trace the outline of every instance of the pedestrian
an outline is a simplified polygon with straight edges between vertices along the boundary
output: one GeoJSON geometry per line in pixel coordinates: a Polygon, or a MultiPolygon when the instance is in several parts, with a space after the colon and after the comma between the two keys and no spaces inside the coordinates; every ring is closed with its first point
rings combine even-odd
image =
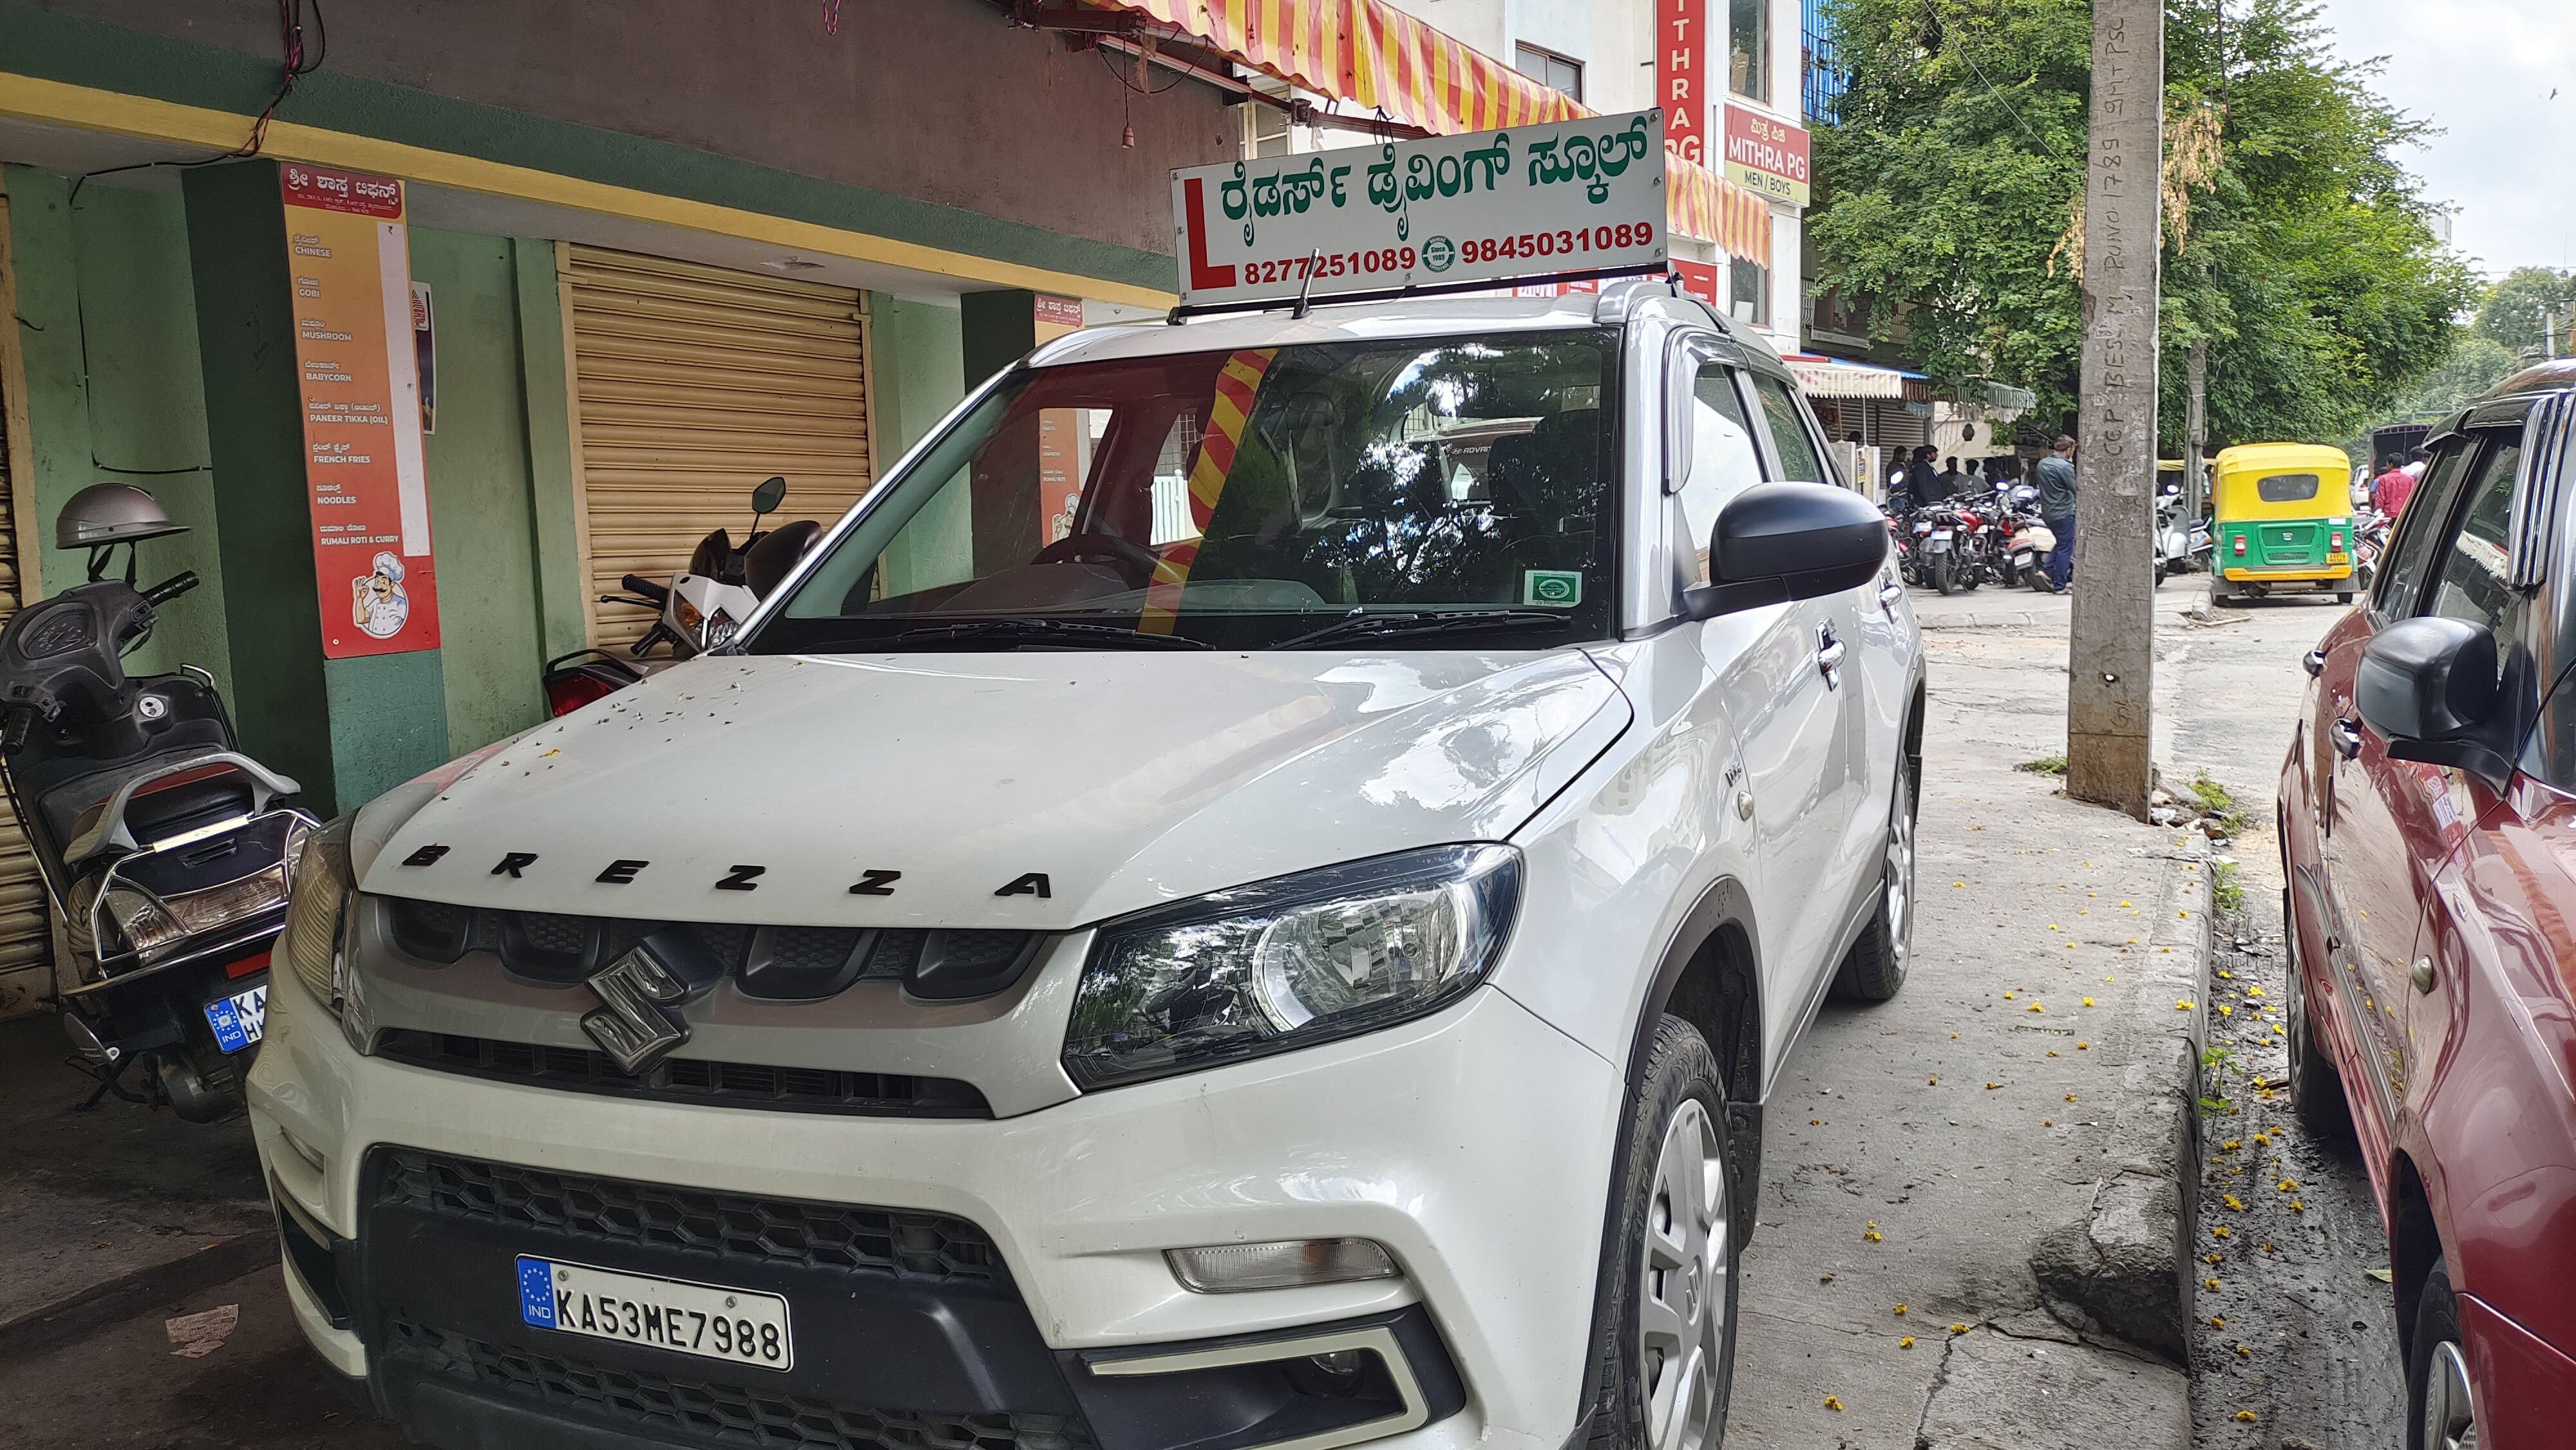
{"type": "Polygon", "coordinates": [[[2392,452],[2381,459],[2382,469],[2371,485],[2371,505],[2374,510],[2393,523],[2410,497],[2417,481],[2416,476],[2408,472],[2400,455],[2392,452]]]}
{"type": "Polygon", "coordinates": [[[1994,486],[1992,480],[1980,474],[1981,460],[1972,458],[1965,461],[1965,472],[1962,485],[1963,489],[1973,496],[1992,491],[1994,486]]]}
{"type": "Polygon", "coordinates": [[[1919,507],[1946,499],[1949,492],[1940,486],[1939,476],[1933,466],[1936,450],[1929,444],[1915,447],[1906,469],[1906,487],[1915,505],[1919,507]]]}
{"type": "Polygon", "coordinates": [[[1955,497],[1967,491],[1967,480],[1958,458],[1954,456],[1945,460],[1944,469],[1936,476],[1936,480],[1946,497],[1955,497]]]}
{"type": "Polygon", "coordinates": [[[2056,542],[2044,565],[2051,592],[2064,592],[2069,582],[2076,507],[2076,474],[2073,461],[2077,446],[2073,437],[2061,435],[2055,440],[2051,456],[2040,461],[2034,474],[2042,523],[2054,534],[2056,542]]]}

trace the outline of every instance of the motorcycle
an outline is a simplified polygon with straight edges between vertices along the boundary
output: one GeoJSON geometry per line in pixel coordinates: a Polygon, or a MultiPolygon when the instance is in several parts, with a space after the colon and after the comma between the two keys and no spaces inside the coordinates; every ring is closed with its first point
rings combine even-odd
{"type": "Polygon", "coordinates": [[[2353,537],[2354,583],[2357,592],[2367,593],[2371,588],[2389,537],[2392,520],[2387,516],[2365,505],[2357,509],[2352,521],[2353,537]]]}
{"type": "Polygon", "coordinates": [[[664,585],[631,572],[621,577],[622,594],[598,595],[598,601],[656,610],[656,619],[628,649],[628,659],[594,647],[572,652],[546,662],[542,681],[552,715],[561,716],[641,680],[658,668],[724,647],[768,592],[776,587],[821,537],[823,526],[814,520],[801,520],[764,532],[759,519],[778,510],[787,489],[783,477],[771,477],[753,490],[753,524],[739,547],[724,528],[715,529],[698,543],[686,568],[664,585]],[[659,659],[648,659],[657,646],[668,644],[669,654],[659,659]]]}
{"type": "Polygon", "coordinates": [[[295,863],[313,817],[286,804],[300,786],[242,753],[212,675],[192,665],[164,674],[129,678],[121,660],[149,639],[158,612],[200,583],[191,571],[138,590],[136,550],[141,541],[183,532],[140,487],[100,483],[75,494],[57,518],[57,546],[88,549],[87,582],[23,608],[0,633],[0,775],[62,926],[76,983],[51,997],[75,1049],[73,1063],[98,1083],[84,1108],[107,1096],[174,1109],[185,1121],[212,1122],[242,1105],[242,1083],[263,1034],[272,946],[284,925],[295,863]],[[123,579],[107,577],[116,546],[127,547],[123,579]],[[125,1083],[129,1070],[141,1072],[141,1092],[125,1083]]]}
{"type": "Polygon", "coordinates": [[[2048,589],[2044,562],[2057,543],[2054,532],[2045,525],[2037,509],[2037,488],[2024,484],[2003,493],[1998,514],[1999,543],[1998,554],[2002,582],[2044,592],[2048,589]]]}

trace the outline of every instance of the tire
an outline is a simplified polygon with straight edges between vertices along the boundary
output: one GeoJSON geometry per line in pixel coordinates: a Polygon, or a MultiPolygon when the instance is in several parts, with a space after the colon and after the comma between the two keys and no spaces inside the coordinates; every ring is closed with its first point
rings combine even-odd
{"type": "Polygon", "coordinates": [[[1838,968],[1830,995],[1841,1000],[1878,1003],[1894,999],[1904,983],[1911,956],[1911,936],[1918,897],[1915,888],[1915,787],[1912,768],[1900,756],[1890,820],[1882,854],[1882,880],[1878,903],[1871,921],[1838,968]]]}
{"type": "Polygon", "coordinates": [[[2020,582],[2029,589],[2035,592],[2050,592],[2045,570],[2034,563],[2024,569],[2020,582]]]}
{"type": "Polygon", "coordinates": [[[2233,586],[2223,581],[2214,581],[2211,590],[2211,604],[2217,608],[2228,608],[2241,607],[2245,601],[2245,596],[2237,592],[2233,586]]]}
{"type": "Polygon", "coordinates": [[[2408,1417],[2405,1442],[2407,1450],[2468,1450],[2479,1443],[2454,1294],[2444,1265],[2434,1266],[2419,1295],[2406,1373],[2408,1417]]]}
{"type": "Polygon", "coordinates": [[[2339,1146],[2353,1141],[2354,1125],[2338,1067],[2323,1050],[2308,1013],[2305,965],[2300,955],[2293,907],[2285,887],[2282,899],[2286,955],[2289,959],[2285,988],[2289,1090],[2297,1116],[2308,1133],[2320,1143],[2339,1146]]]}
{"type": "Polygon", "coordinates": [[[2348,606],[2353,603],[2355,596],[2354,591],[2347,590],[2337,592],[2335,596],[2337,604],[2343,606],[2348,606]]]}
{"type": "Polygon", "coordinates": [[[2163,558],[2158,558],[2154,567],[2154,582],[2160,586],[2167,579],[2172,571],[2169,561],[2163,558]]]}
{"type": "Polygon", "coordinates": [[[1948,596],[1957,591],[1955,552],[1932,554],[1928,568],[1933,585],[1941,595],[1948,596]]]}
{"type": "Polygon", "coordinates": [[[1597,1317],[1607,1341],[1596,1345],[1601,1389],[1592,1417],[1591,1450],[1718,1450],[1723,1441],[1735,1357],[1741,1228],[1735,1220],[1740,1196],[1731,1165],[1725,1103],[1715,1058],[1695,1027],[1668,1015],[1660,1021],[1629,1106],[1617,1197],[1617,1234],[1606,1257],[1599,1292],[1611,1311],[1597,1317]]]}

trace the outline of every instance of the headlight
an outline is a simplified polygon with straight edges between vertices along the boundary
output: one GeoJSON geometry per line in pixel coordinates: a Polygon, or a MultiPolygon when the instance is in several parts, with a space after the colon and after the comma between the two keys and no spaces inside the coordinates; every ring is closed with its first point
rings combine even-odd
{"type": "Polygon", "coordinates": [[[337,1015],[354,1046],[367,1051],[371,1030],[355,981],[345,963],[345,925],[355,888],[347,850],[351,817],[344,815],[302,837],[301,849],[288,857],[294,864],[288,915],[277,949],[292,974],[317,1001],[337,1015]]]}
{"type": "Polygon", "coordinates": [[[1437,1010],[1478,983],[1498,956],[1517,909],[1521,856],[1508,845],[1459,845],[1375,858],[1221,892],[1125,918],[1100,929],[1077,989],[1063,1063],[1078,1086],[1090,1089],[1187,1071],[1349,1036],[1437,1010]]]}

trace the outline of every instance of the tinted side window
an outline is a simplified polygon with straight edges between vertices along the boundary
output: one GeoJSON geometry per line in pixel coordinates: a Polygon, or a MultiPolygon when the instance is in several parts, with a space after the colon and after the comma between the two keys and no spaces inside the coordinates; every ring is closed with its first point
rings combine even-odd
{"type": "Polygon", "coordinates": [[[2448,542],[2446,529],[2472,445],[2461,439],[2448,445],[2436,455],[2400,518],[2373,595],[2372,612],[2383,621],[2414,615],[2435,547],[2448,542]]]}
{"type": "Polygon", "coordinates": [[[1825,482],[1833,481],[1801,416],[1798,404],[1783,383],[1767,374],[1751,374],[1780,464],[1783,480],[1825,482]]]}
{"type": "Polygon", "coordinates": [[[1695,582],[1708,583],[1707,548],[1719,510],[1739,492],[1760,481],[1760,467],[1748,416],[1731,370],[1714,361],[1701,364],[1693,381],[1691,405],[1692,443],[1689,475],[1678,495],[1696,564],[1690,571],[1695,582]]]}
{"type": "Polygon", "coordinates": [[[2508,563],[2513,494],[2522,450],[2517,439],[2489,444],[2479,464],[2422,613],[2427,616],[2459,619],[2482,625],[2494,633],[2500,667],[2510,661],[2524,615],[2524,595],[2511,584],[2508,563]]]}

